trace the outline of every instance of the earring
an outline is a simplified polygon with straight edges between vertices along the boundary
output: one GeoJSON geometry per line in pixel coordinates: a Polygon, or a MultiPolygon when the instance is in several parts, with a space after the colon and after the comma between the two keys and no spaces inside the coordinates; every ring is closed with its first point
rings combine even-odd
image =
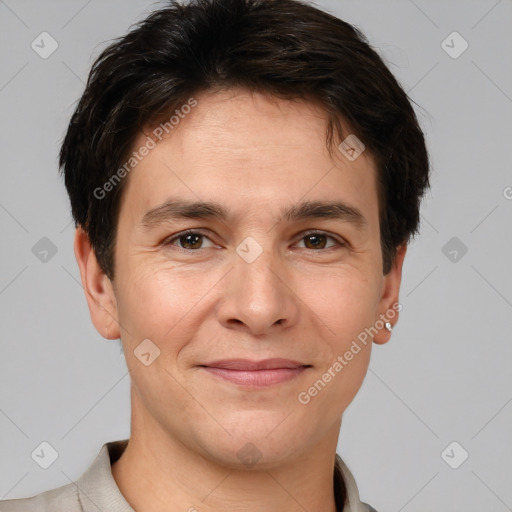
{"type": "Polygon", "coordinates": [[[390,322],[386,322],[385,325],[386,329],[390,332],[392,332],[393,328],[391,323],[390,322]]]}

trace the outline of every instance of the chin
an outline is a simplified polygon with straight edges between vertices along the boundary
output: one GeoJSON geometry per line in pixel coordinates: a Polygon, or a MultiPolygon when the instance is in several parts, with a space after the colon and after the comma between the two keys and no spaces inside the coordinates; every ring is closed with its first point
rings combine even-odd
{"type": "Polygon", "coordinates": [[[236,415],[237,421],[230,426],[230,422],[223,421],[223,427],[228,431],[221,434],[217,431],[208,433],[203,432],[198,435],[201,439],[199,443],[204,456],[218,464],[234,470],[267,470],[284,463],[290,462],[309,446],[313,445],[316,438],[313,426],[306,428],[304,424],[286,424],[294,415],[287,418],[283,415],[269,414],[267,418],[264,412],[258,411],[259,418],[252,414],[244,418],[242,414],[236,415]]]}
{"type": "Polygon", "coordinates": [[[291,461],[296,454],[297,450],[297,446],[293,445],[288,446],[284,445],[276,446],[263,437],[262,439],[254,439],[251,441],[247,439],[234,439],[225,446],[211,446],[207,456],[216,463],[231,470],[240,470],[263,471],[270,470],[281,464],[291,461]]]}

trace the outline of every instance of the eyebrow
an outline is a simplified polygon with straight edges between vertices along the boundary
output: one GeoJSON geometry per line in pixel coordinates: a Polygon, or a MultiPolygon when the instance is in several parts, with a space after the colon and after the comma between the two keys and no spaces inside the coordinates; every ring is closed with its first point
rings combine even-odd
{"type": "MultiPolygon", "coordinates": [[[[233,216],[228,213],[223,206],[215,202],[192,201],[175,198],[170,198],[163,203],[147,211],[144,215],[140,224],[147,231],[172,220],[189,219],[216,219],[225,222],[231,222],[233,216]]],[[[361,230],[367,227],[368,221],[359,209],[343,202],[306,201],[282,209],[279,221],[285,220],[289,222],[312,219],[332,219],[352,224],[357,228],[361,230]]]]}

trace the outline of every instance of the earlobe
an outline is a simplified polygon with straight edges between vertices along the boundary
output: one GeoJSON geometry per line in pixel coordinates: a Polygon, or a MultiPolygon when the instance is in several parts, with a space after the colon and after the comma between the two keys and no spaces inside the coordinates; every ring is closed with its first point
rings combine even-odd
{"type": "Polygon", "coordinates": [[[81,226],[77,226],[75,233],[74,242],[74,250],[76,259],[80,270],[82,286],[84,290],[90,313],[91,319],[97,330],[102,336],[108,339],[118,339],[120,335],[117,313],[117,305],[112,283],[103,271],[98,263],[95,253],[88,236],[81,226]]]}
{"type": "Polygon", "coordinates": [[[392,331],[398,320],[400,311],[402,307],[399,303],[399,295],[402,273],[403,264],[407,248],[406,244],[398,247],[395,259],[391,270],[383,279],[381,298],[379,302],[379,311],[380,315],[376,323],[379,328],[382,323],[382,327],[374,337],[373,341],[377,344],[386,344],[391,338],[392,331]]]}

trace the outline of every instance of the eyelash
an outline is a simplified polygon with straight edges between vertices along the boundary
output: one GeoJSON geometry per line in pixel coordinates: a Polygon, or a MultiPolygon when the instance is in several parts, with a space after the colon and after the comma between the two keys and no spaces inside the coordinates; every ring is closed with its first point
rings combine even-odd
{"type": "MultiPolygon", "coordinates": [[[[200,230],[195,230],[191,229],[178,233],[167,239],[163,243],[164,246],[172,246],[173,242],[187,235],[199,235],[203,237],[207,238],[211,241],[207,234],[204,233],[200,230]]],[[[311,230],[306,232],[302,233],[302,237],[298,240],[302,241],[305,238],[312,235],[322,235],[334,241],[340,247],[346,247],[349,245],[345,242],[325,232],[318,230],[311,230]]],[[[204,248],[194,249],[187,249],[180,247],[175,246],[178,250],[186,252],[198,252],[204,248]]],[[[329,247],[322,249],[308,249],[314,252],[319,252],[326,251],[334,247],[329,247]]]]}

